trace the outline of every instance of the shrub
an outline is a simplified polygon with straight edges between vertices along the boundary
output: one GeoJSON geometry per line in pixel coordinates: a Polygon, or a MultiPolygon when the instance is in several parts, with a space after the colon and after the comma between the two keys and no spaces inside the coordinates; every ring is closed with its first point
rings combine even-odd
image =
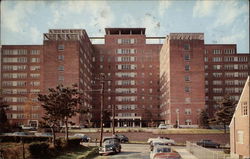
{"type": "Polygon", "coordinates": [[[226,154],[230,154],[230,149],[224,149],[224,153],[226,154]]]}
{"type": "Polygon", "coordinates": [[[0,136],[0,141],[3,142],[20,142],[22,137],[23,142],[27,143],[36,142],[34,141],[40,142],[45,141],[49,141],[49,137],[44,137],[28,136],[22,136],[24,137],[16,136],[6,136],[2,135],[4,136],[0,136]]]}
{"type": "Polygon", "coordinates": [[[32,157],[38,157],[38,158],[42,156],[46,157],[47,156],[49,155],[49,145],[46,143],[32,143],[29,147],[29,149],[28,147],[30,153],[32,157]]]}
{"type": "Polygon", "coordinates": [[[69,139],[67,145],[69,147],[76,147],[80,146],[80,143],[82,139],[78,138],[71,138],[73,139],[69,139]]]}

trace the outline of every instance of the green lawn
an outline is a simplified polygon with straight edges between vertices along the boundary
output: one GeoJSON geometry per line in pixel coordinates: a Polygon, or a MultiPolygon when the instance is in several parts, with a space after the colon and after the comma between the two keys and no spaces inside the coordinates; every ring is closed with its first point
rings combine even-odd
{"type": "MultiPolygon", "coordinates": [[[[90,153],[96,149],[96,147],[81,147],[73,149],[67,151],[60,155],[54,158],[55,159],[76,159],[80,158],[78,159],[86,158],[89,153],[90,153]]],[[[93,153],[92,156],[94,155],[93,153]]]]}

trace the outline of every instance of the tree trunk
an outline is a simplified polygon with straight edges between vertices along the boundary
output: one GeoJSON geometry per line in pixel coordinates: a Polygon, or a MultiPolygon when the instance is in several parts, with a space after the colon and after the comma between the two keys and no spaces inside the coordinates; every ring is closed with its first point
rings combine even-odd
{"type": "Polygon", "coordinates": [[[226,134],[226,124],[224,122],[224,134],[226,134]]]}
{"type": "Polygon", "coordinates": [[[65,139],[67,145],[68,142],[68,118],[66,118],[65,121],[65,139]]]}
{"type": "Polygon", "coordinates": [[[52,135],[52,142],[54,149],[55,147],[55,138],[56,138],[55,134],[54,127],[51,127],[52,135]]]}

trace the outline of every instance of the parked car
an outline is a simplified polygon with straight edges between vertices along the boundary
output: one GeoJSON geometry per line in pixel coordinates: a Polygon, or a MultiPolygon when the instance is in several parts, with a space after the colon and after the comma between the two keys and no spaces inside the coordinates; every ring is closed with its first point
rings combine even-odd
{"type": "Polygon", "coordinates": [[[37,128],[27,125],[21,125],[21,128],[24,130],[28,130],[35,131],[36,129],[37,128]]]}
{"type": "Polygon", "coordinates": [[[72,136],[69,137],[76,138],[81,138],[82,140],[82,142],[88,142],[92,139],[90,137],[84,134],[75,134],[72,136]]]}
{"type": "Polygon", "coordinates": [[[158,128],[163,129],[173,128],[172,127],[171,125],[164,124],[160,124],[158,128]]]}
{"type": "Polygon", "coordinates": [[[52,133],[46,132],[42,133],[35,133],[35,136],[44,137],[52,137],[52,133]]]}
{"type": "Polygon", "coordinates": [[[150,155],[150,159],[179,159],[181,158],[179,154],[178,153],[173,151],[170,147],[162,146],[161,146],[157,145],[159,146],[155,146],[153,150],[151,151],[150,155]]]}
{"type": "Polygon", "coordinates": [[[25,132],[15,132],[11,134],[14,136],[26,136],[31,135],[29,133],[25,132]]]}
{"type": "Polygon", "coordinates": [[[175,141],[167,137],[158,137],[156,138],[149,138],[147,142],[150,143],[153,141],[163,142],[164,144],[169,145],[175,145],[175,141]]]}
{"type": "Polygon", "coordinates": [[[197,142],[196,144],[203,147],[210,147],[219,148],[220,146],[221,145],[217,143],[212,141],[213,140],[207,140],[203,139],[203,140],[197,142]]]}
{"type": "Polygon", "coordinates": [[[103,146],[99,148],[99,153],[100,155],[113,153],[117,153],[121,152],[121,148],[120,139],[114,136],[110,137],[105,137],[103,140],[103,146]]]}
{"type": "Polygon", "coordinates": [[[152,141],[150,144],[150,151],[153,151],[154,147],[159,146],[166,146],[166,144],[162,142],[156,141],[152,141]]]}
{"type": "Polygon", "coordinates": [[[115,136],[120,139],[121,144],[122,143],[126,143],[130,141],[129,140],[128,137],[122,134],[116,134],[115,136]]]}

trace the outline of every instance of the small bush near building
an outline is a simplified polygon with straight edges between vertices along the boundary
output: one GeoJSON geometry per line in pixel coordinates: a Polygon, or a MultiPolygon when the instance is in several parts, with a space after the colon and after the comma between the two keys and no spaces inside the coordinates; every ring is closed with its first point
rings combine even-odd
{"type": "Polygon", "coordinates": [[[31,155],[31,157],[36,158],[41,158],[41,156],[49,156],[49,144],[45,143],[33,143],[29,145],[29,148],[28,148],[31,155]]]}
{"type": "Polygon", "coordinates": [[[79,147],[80,145],[80,143],[82,139],[78,138],[71,138],[73,139],[69,139],[68,142],[67,146],[70,147],[79,147]]]}

